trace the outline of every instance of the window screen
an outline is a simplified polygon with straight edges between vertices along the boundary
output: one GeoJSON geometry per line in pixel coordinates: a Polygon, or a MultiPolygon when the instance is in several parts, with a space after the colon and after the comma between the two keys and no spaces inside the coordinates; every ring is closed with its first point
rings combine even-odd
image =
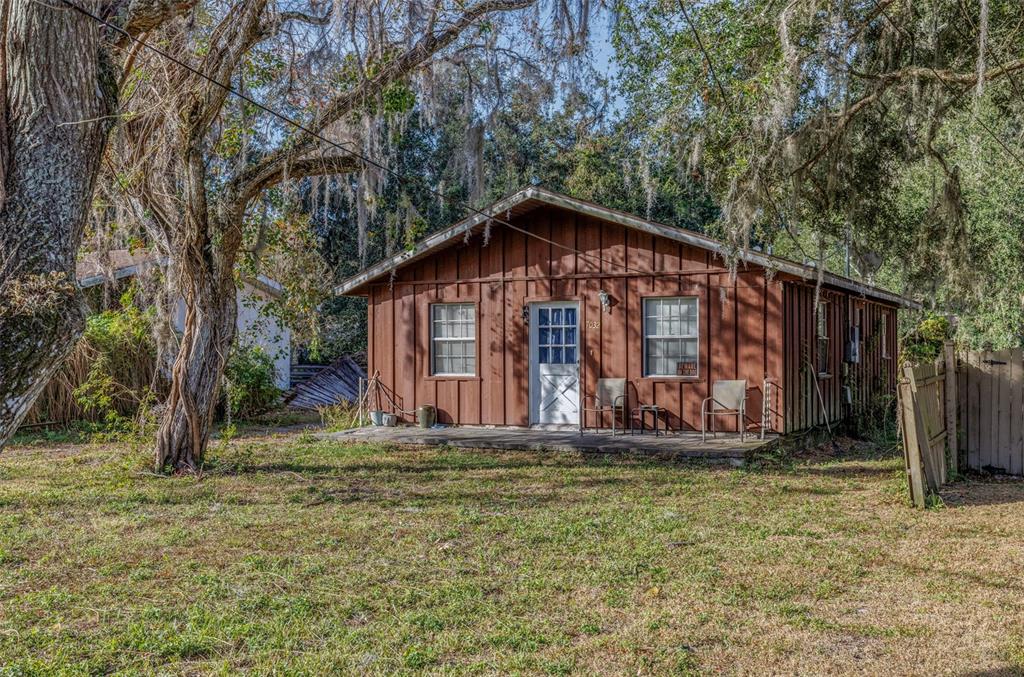
{"type": "Polygon", "coordinates": [[[646,376],[696,376],[698,356],[698,299],[694,297],[644,298],[644,371],[646,376]]]}
{"type": "Polygon", "coordinates": [[[475,305],[467,303],[450,303],[431,305],[431,335],[432,375],[476,375],[476,354],[475,305]]]}

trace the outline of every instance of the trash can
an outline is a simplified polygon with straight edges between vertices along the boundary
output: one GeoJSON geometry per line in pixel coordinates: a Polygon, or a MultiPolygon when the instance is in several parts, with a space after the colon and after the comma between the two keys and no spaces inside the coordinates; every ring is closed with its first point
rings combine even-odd
{"type": "Polygon", "coordinates": [[[434,406],[430,405],[421,405],[417,410],[417,415],[418,423],[421,428],[431,428],[436,422],[436,410],[434,406]]]}

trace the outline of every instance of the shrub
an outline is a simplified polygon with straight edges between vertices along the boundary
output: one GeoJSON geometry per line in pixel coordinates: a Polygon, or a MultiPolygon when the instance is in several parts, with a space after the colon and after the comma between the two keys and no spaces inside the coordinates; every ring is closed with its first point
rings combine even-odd
{"type": "Polygon", "coordinates": [[[69,357],[46,386],[26,419],[26,423],[49,423],[66,424],[76,420],[100,424],[99,430],[121,431],[130,425],[157,396],[153,389],[163,386],[156,373],[156,348],[152,335],[154,310],[140,308],[137,299],[138,287],[133,283],[120,298],[119,308],[91,315],[87,318],[84,334],[69,357]]]}
{"type": "Polygon", "coordinates": [[[916,364],[932,362],[942,354],[943,342],[952,337],[952,327],[947,317],[930,314],[920,322],[911,334],[904,342],[902,349],[902,360],[916,364]]]}
{"type": "Polygon", "coordinates": [[[227,405],[232,416],[242,418],[250,418],[269,410],[277,403],[280,393],[275,384],[275,370],[273,358],[259,345],[236,344],[230,355],[225,373],[226,386],[225,390],[227,405]]]}

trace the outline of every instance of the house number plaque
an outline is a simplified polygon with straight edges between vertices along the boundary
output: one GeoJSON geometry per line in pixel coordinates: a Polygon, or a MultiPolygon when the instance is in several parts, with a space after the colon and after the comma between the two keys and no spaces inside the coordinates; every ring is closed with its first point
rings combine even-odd
{"type": "Polygon", "coordinates": [[[586,328],[589,329],[597,329],[601,326],[599,321],[592,321],[592,320],[586,322],[586,328]]]}

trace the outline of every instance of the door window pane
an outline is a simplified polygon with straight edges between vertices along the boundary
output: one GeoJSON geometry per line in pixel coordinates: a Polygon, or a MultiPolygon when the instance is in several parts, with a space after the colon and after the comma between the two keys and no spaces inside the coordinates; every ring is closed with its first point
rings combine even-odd
{"type": "Polygon", "coordinates": [[[576,364],[577,350],[578,330],[577,325],[578,313],[576,308],[539,308],[537,314],[538,326],[537,330],[538,360],[540,364],[576,364]]]}

